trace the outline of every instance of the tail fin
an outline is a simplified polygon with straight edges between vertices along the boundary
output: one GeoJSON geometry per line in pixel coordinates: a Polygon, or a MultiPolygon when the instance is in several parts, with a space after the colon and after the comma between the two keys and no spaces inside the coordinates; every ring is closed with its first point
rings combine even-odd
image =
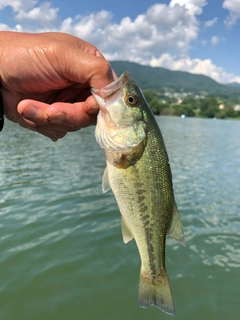
{"type": "Polygon", "coordinates": [[[171,292],[168,276],[166,271],[159,276],[154,278],[145,272],[141,271],[140,277],[139,288],[139,295],[138,299],[141,307],[146,308],[154,305],[161,310],[170,315],[174,315],[174,305],[171,292]]]}

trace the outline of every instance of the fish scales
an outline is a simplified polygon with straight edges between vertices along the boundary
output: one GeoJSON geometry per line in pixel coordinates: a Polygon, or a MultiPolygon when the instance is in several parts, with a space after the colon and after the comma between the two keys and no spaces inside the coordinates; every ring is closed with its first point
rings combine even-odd
{"type": "Polygon", "coordinates": [[[164,187],[167,191],[172,186],[168,177],[170,173],[167,167],[159,172],[159,159],[166,157],[165,153],[161,155],[161,150],[159,150],[157,141],[148,136],[148,141],[141,159],[136,164],[125,169],[119,169],[115,167],[111,167],[111,185],[114,194],[118,194],[116,198],[121,212],[127,225],[132,232],[137,244],[141,242],[141,250],[140,255],[142,255],[143,266],[145,270],[152,269],[154,274],[164,267],[164,238],[158,235],[166,235],[168,229],[171,222],[172,215],[164,217],[160,220],[158,215],[156,215],[156,207],[159,208],[159,212],[163,214],[167,211],[172,213],[173,209],[173,198],[171,192],[164,192],[164,187]],[[158,245],[152,246],[152,240],[157,241],[158,245]],[[153,160],[150,166],[148,160],[150,156],[153,160]],[[159,179],[152,179],[155,175],[159,175],[159,179]],[[136,212],[139,212],[139,216],[136,216],[136,212]],[[138,177],[137,184],[135,177],[138,177]],[[128,212],[127,216],[123,212],[128,212]],[[155,250],[149,250],[153,247],[155,250]],[[143,238],[144,233],[145,237],[143,238]]]}
{"type": "Polygon", "coordinates": [[[184,239],[182,226],[174,198],[171,171],[167,153],[160,129],[151,111],[140,90],[125,72],[120,78],[99,92],[92,91],[100,106],[100,112],[98,118],[96,130],[96,139],[105,150],[107,166],[103,178],[103,190],[106,191],[111,188],[115,196],[122,218],[122,227],[123,239],[125,243],[134,238],[138,248],[141,260],[141,267],[139,287],[139,304],[143,307],[154,305],[169,314],[174,314],[174,306],[168,277],[165,265],[165,243],[167,233],[184,245],[184,239]]]}

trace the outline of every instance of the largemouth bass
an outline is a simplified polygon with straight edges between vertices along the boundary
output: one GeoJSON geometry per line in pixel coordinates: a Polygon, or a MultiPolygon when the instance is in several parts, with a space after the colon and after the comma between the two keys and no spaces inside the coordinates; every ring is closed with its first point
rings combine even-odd
{"type": "Polygon", "coordinates": [[[93,94],[100,107],[95,134],[97,142],[105,151],[107,165],[103,177],[102,184],[103,192],[107,192],[111,188],[114,194],[122,216],[122,230],[124,244],[134,238],[138,248],[141,260],[141,267],[139,287],[139,303],[141,307],[148,307],[154,305],[168,314],[174,314],[174,306],[168,276],[165,265],[165,242],[167,233],[184,245],[184,235],[181,221],[174,198],[171,172],[167,153],[159,127],[140,89],[129,77],[128,73],[124,73],[122,76],[107,86],[99,90],[92,89],[93,94]]]}

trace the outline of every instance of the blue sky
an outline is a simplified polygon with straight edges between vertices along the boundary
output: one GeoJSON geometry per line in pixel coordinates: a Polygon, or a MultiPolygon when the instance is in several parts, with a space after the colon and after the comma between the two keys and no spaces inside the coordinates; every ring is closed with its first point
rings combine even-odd
{"type": "Polygon", "coordinates": [[[159,1],[147,0],[77,0],[54,0],[50,1],[32,0],[0,0],[0,30],[11,30],[33,32],[56,31],[66,32],[87,40],[95,45],[101,50],[108,60],[127,60],[153,66],[159,66],[174,70],[180,70],[207,75],[219,82],[226,83],[235,81],[240,82],[240,0],[163,0],[159,1]]]}

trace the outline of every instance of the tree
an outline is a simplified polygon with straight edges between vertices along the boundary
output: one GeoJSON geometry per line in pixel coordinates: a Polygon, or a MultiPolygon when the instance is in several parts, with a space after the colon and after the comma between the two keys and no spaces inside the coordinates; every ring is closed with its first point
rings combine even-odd
{"type": "Polygon", "coordinates": [[[198,108],[199,100],[192,96],[186,96],[180,104],[173,106],[174,112],[175,115],[180,116],[183,114],[188,117],[194,117],[195,115],[194,109],[195,110],[198,108]]]}
{"type": "Polygon", "coordinates": [[[185,116],[190,117],[194,117],[195,115],[193,108],[189,105],[181,103],[182,104],[176,105],[175,104],[172,108],[174,112],[175,115],[180,116],[184,114],[185,116]]]}
{"type": "Polygon", "coordinates": [[[148,103],[154,114],[159,115],[161,111],[162,110],[168,106],[164,103],[162,101],[159,97],[159,93],[154,90],[150,90],[150,89],[148,90],[144,90],[144,93],[143,91],[146,100],[148,103]]]}
{"type": "Polygon", "coordinates": [[[199,102],[199,106],[200,110],[199,115],[203,117],[212,118],[214,118],[217,112],[219,112],[218,102],[216,98],[214,97],[206,97],[208,98],[200,99],[199,102]]]}

